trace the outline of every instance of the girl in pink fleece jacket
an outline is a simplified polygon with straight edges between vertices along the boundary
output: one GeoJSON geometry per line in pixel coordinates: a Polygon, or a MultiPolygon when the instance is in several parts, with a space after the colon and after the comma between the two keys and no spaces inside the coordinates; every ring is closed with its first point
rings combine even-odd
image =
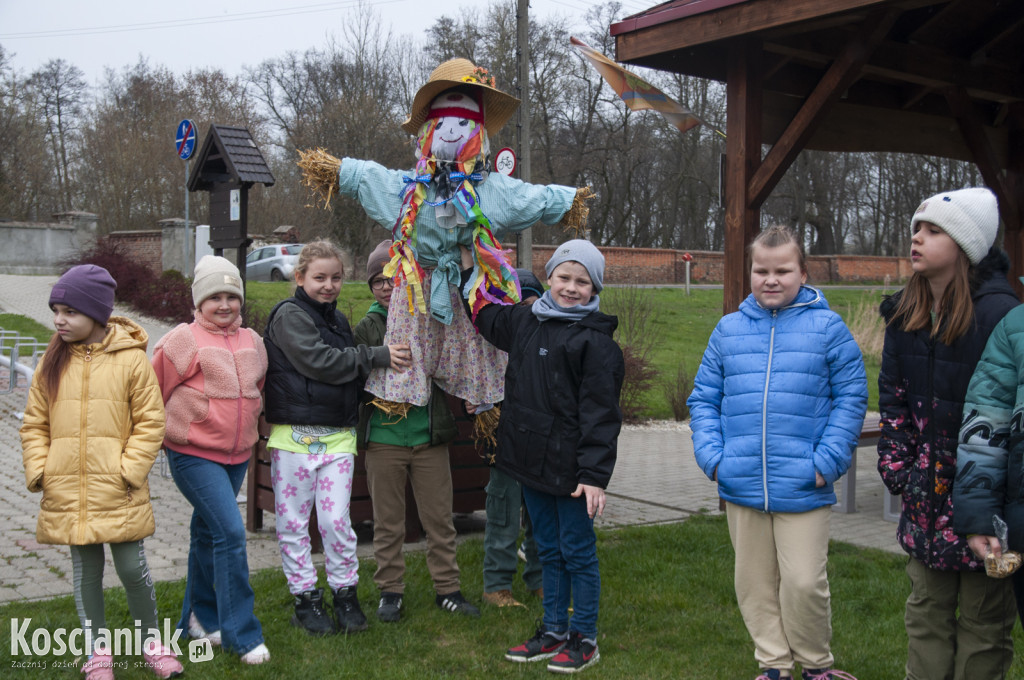
{"type": "Polygon", "coordinates": [[[186,589],[179,628],[196,638],[206,638],[241,656],[243,663],[258,664],[269,659],[260,623],[254,615],[254,593],[249,583],[245,528],[236,501],[258,435],[257,424],[262,405],[261,393],[267,368],[267,356],[262,339],[253,330],[241,327],[240,309],[244,296],[239,270],[225,258],[206,255],[196,266],[192,292],[196,309],[194,322],[177,326],[155,346],[153,362],[165,404],[167,424],[164,445],[172,475],[180,491],[193,506],[186,589]]]}

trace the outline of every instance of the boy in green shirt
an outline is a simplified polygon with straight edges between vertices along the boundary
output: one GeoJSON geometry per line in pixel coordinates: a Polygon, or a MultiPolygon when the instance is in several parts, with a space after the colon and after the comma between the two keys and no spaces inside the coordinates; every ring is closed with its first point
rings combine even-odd
{"type": "MultiPolygon", "coordinates": [[[[452,517],[453,492],[448,446],[457,434],[455,422],[443,392],[433,384],[429,404],[421,407],[412,406],[405,417],[390,416],[369,404],[362,404],[358,432],[359,443],[366,448],[365,464],[374,517],[374,555],[378,566],[373,579],[382,593],[376,616],[383,622],[397,622],[401,617],[405,565],[402,550],[405,534],[407,479],[411,481],[427,544],[427,565],[434,583],[437,605],[448,611],[478,618],[481,612],[461,595],[456,552],[456,533],[452,517]]],[[[374,250],[367,260],[367,281],[376,300],[354,330],[355,343],[376,346],[383,341],[393,287],[392,280],[382,275],[383,266],[390,258],[388,250],[392,241],[383,241],[374,250]]]]}

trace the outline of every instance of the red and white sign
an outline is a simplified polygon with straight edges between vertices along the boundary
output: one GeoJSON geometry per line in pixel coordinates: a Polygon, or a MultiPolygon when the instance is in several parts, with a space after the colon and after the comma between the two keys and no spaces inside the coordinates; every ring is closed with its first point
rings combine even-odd
{"type": "Polygon", "coordinates": [[[498,151],[494,159],[494,167],[495,171],[507,176],[511,176],[516,169],[517,161],[514,151],[510,148],[506,147],[498,151]]]}

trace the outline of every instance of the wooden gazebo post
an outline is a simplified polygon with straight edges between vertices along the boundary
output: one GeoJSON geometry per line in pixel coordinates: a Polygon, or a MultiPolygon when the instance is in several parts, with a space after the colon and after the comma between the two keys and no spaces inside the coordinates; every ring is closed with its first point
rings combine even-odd
{"type": "Polygon", "coordinates": [[[747,278],[750,269],[746,254],[746,248],[758,231],[761,205],[751,205],[747,199],[747,187],[761,163],[761,83],[758,65],[760,50],[760,42],[752,38],[743,40],[743,45],[729,52],[727,91],[727,126],[725,188],[725,234],[724,257],[725,262],[723,315],[737,310],[748,291],[747,278]]]}

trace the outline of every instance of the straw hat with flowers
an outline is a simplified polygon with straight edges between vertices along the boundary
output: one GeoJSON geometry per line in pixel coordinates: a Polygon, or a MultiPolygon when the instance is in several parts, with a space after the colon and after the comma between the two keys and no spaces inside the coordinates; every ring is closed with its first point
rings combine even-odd
{"type": "Polygon", "coordinates": [[[496,88],[493,77],[484,68],[475,66],[471,61],[463,58],[457,58],[442,63],[431,73],[427,83],[422,86],[415,96],[409,118],[402,125],[402,129],[415,136],[427,117],[431,103],[437,96],[449,89],[477,89],[482,98],[484,119],[484,125],[489,136],[494,136],[515,112],[520,104],[520,100],[496,88]]]}

